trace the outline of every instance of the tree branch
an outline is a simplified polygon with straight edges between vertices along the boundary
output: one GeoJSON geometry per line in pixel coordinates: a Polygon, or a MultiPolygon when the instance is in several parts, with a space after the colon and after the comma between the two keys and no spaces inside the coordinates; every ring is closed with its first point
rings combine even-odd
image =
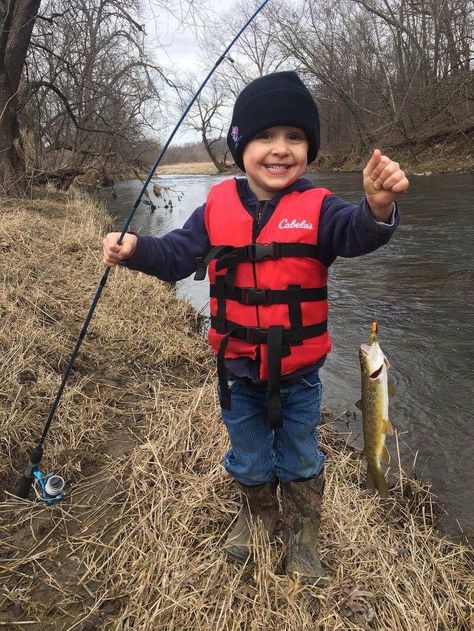
{"type": "Polygon", "coordinates": [[[76,128],[79,130],[92,133],[99,133],[122,137],[124,139],[128,138],[116,131],[91,128],[87,128],[80,125],[65,95],[53,84],[47,81],[36,81],[28,84],[25,89],[19,100],[21,104],[17,111],[21,111],[29,100],[42,86],[56,93],[64,104],[66,111],[76,128]]]}

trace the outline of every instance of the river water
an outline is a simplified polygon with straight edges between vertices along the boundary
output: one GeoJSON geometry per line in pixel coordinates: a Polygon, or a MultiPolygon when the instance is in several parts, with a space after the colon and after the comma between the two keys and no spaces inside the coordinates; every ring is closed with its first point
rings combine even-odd
{"type": "MultiPolygon", "coordinates": [[[[333,349],[322,371],[323,405],[340,418],[338,427],[348,434],[348,440],[360,448],[362,443],[360,414],[353,405],[360,397],[359,345],[367,340],[371,319],[378,320],[380,342],[392,366],[398,392],[390,403],[390,417],[398,431],[402,464],[432,486],[432,490],[449,514],[441,525],[454,536],[461,526],[466,534],[474,532],[474,471],[472,466],[474,429],[472,407],[474,337],[473,324],[474,229],[472,220],[474,175],[449,175],[412,176],[410,190],[401,201],[402,223],[389,245],[369,255],[353,259],[339,259],[331,266],[329,287],[330,305],[329,326],[333,341],[333,349]]],[[[139,233],[159,235],[181,226],[197,205],[204,202],[208,188],[224,178],[217,176],[161,176],[155,182],[169,189],[159,201],[151,194],[157,209],[152,213],[149,206],[140,205],[132,225],[139,233]]],[[[115,186],[117,197],[113,199],[111,189],[103,189],[102,196],[108,209],[119,228],[131,209],[142,184],[134,180],[122,182],[115,186]]],[[[328,173],[314,176],[315,183],[328,188],[349,201],[358,201],[362,195],[361,175],[328,173]]],[[[179,295],[190,299],[198,310],[208,314],[207,281],[197,282],[187,279],[178,284],[179,295]]],[[[392,470],[397,468],[397,452],[394,438],[387,437],[387,444],[392,457],[392,470]]]]}

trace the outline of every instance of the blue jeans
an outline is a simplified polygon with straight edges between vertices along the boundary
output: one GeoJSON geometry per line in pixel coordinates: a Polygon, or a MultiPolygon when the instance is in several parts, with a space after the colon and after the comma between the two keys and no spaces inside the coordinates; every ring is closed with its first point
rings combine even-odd
{"type": "Polygon", "coordinates": [[[324,466],[324,455],[318,448],[318,440],[317,427],[320,421],[321,385],[317,369],[296,382],[282,388],[281,393],[283,422],[281,427],[270,429],[267,420],[266,388],[257,389],[229,379],[232,410],[221,410],[230,441],[230,448],[224,456],[224,466],[228,473],[242,484],[252,486],[272,481],[275,477],[284,482],[318,476],[324,466]]]}

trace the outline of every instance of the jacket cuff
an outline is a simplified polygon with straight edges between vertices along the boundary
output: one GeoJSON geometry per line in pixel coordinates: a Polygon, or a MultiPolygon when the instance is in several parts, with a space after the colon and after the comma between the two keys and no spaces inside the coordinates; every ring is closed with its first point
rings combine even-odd
{"type": "Polygon", "coordinates": [[[399,219],[399,210],[397,202],[393,202],[392,210],[391,214],[386,222],[377,220],[372,213],[369,205],[366,199],[364,197],[363,211],[364,221],[369,224],[373,225],[377,225],[378,229],[383,228],[387,228],[390,232],[398,225],[399,219]]]}

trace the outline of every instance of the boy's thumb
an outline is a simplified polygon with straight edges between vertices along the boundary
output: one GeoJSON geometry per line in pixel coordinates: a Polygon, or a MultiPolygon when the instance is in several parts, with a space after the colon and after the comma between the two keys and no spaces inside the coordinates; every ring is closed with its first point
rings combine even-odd
{"type": "Polygon", "coordinates": [[[130,255],[129,248],[128,248],[122,244],[122,245],[119,246],[118,258],[121,260],[127,259],[126,258],[130,255]]]}
{"type": "Polygon", "coordinates": [[[134,247],[133,242],[131,239],[127,238],[127,235],[125,235],[120,245],[119,258],[122,260],[128,258],[132,253],[132,251],[134,247]]]}

